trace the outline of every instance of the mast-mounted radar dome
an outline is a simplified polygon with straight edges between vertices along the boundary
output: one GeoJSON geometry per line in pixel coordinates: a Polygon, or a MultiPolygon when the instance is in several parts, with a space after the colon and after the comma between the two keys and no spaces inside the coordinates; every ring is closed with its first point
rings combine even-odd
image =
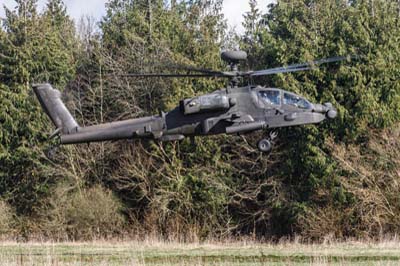
{"type": "Polygon", "coordinates": [[[226,52],[222,52],[221,55],[222,60],[223,60],[229,63],[237,64],[240,62],[238,61],[243,61],[247,60],[247,53],[243,51],[224,51],[226,52]]]}

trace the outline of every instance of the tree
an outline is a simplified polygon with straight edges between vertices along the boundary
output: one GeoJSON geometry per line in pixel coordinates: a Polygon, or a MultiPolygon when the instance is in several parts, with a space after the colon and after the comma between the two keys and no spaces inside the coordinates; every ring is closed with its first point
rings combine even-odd
{"type": "Polygon", "coordinates": [[[259,49],[262,49],[262,44],[259,39],[260,31],[262,28],[260,24],[261,14],[257,7],[257,0],[250,0],[249,3],[250,7],[250,11],[244,15],[244,20],[243,25],[245,29],[244,35],[242,37],[241,45],[241,49],[245,50],[248,54],[248,61],[251,68],[257,67],[258,60],[255,56],[260,53],[259,49]]]}
{"type": "MultiPolygon", "coordinates": [[[[286,144],[283,151],[287,159],[281,171],[291,199],[280,206],[277,212],[288,221],[284,233],[293,232],[293,227],[301,233],[301,227],[296,224],[304,211],[333,205],[337,208],[348,208],[354,199],[351,194],[346,192],[335,171],[340,165],[334,161],[326,144],[328,138],[333,135],[337,141],[344,141],[348,143],[364,143],[368,141],[370,129],[380,129],[390,126],[399,121],[399,61],[393,58],[398,58],[399,46],[394,41],[399,34],[399,19],[397,11],[398,1],[351,1],[353,2],[330,0],[319,1],[305,0],[279,0],[258,24],[260,31],[255,44],[262,49],[253,51],[260,62],[259,68],[264,68],[341,55],[358,55],[357,59],[339,64],[323,67],[317,70],[302,73],[278,75],[269,79],[261,79],[256,82],[268,81],[271,85],[302,94],[314,102],[332,102],[339,110],[339,118],[326,126],[318,127],[312,126],[282,130],[281,137],[286,144]]],[[[251,35],[249,29],[242,44],[245,48],[251,35]]],[[[248,15],[247,28],[251,29],[253,17],[248,15]]]]}
{"type": "Polygon", "coordinates": [[[1,110],[0,118],[1,122],[0,148],[0,192],[2,196],[7,198],[21,215],[27,215],[34,214],[43,197],[49,192],[49,186],[56,181],[50,179],[49,172],[49,163],[44,154],[45,147],[44,142],[47,138],[47,121],[44,116],[41,109],[31,93],[31,84],[37,82],[50,82],[63,87],[74,71],[72,55],[64,45],[61,36],[54,33],[54,29],[46,16],[38,14],[36,10],[36,1],[30,0],[19,0],[14,11],[6,9],[6,17],[4,21],[4,31],[1,31],[0,40],[0,47],[1,51],[0,64],[1,73],[0,82],[2,88],[0,92],[1,110]]]}
{"type": "MultiPolygon", "coordinates": [[[[221,1],[209,1],[178,2],[171,9],[161,1],[151,1],[151,12],[154,19],[150,22],[148,1],[120,1],[110,1],[107,7],[107,14],[101,23],[102,36],[101,45],[93,58],[97,69],[105,73],[113,73],[106,76],[92,75],[91,83],[76,89],[79,98],[83,99],[82,112],[92,117],[91,121],[101,121],[98,110],[103,110],[102,114],[106,121],[154,113],[158,110],[170,110],[183,98],[219,88],[221,83],[210,80],[146,80],[122,78],[117,74],[133,72],[157,72],[174,71],[168,66],[180,64],[187,64],[210,68],[220,68],[219,54],[225,26],[221,19],[221,1]],[[102,108],[94,108],[97,112],[93,118],[93,106],[100,107],[98,103],[103,103],[102,108]]],[[[201,140],[199,151],[194,151],[189,144],[159,146],[136,142],[132,145],[106,144],[101,162],[104,167],[103,182],[117,191],[128,207],[131,216],[143,222],[153,219],[150,223],[166,236],[179,229],[182,234],[190,228],[196,227],[203,235],[220,230],[225,213],[227,194],[226,187],[212,187],[213,182],[218,182],[207,178],[213,176],[219,181],[227,179],[224,169],[227,165],[213,163],[222,160],[218,145],[221,140],[201,140]],[[208,210],[216,215],[206,215],[199,210],[208,210]],[[122,149],[118,155],[108,152],[116,149],[122,149]],[[156,206],[165,206],[162,210],[156,206]],[[202,164],[209,164],[209,169],[202,164]],[[173,228],[178,223],[180,228],[173,228]]]]}

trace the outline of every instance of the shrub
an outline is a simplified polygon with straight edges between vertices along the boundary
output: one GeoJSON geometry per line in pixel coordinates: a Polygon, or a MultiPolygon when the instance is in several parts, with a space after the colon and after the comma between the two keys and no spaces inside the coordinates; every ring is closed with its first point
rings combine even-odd
{"type": "MultiPolygon", "coordinates": [[[[112,237],[119,234],[124,227],[124,217],[122,213],[122,205],[115,197],[111,191],[100,186],[99,184],[91,188],[64,193],[55,193],[52,210],[50,212],[50,217],[51,223],[49,224],[52,229],[52,234],[58,234],[58,236],[66,236],[75,240],[88,240],[102,238],[112,237]]],[[[58,188],[58,192],[62,191],[62,188],[58,188]]]]}
{"type": "Polygon", "coordinates": [[[0,201],[0,235],[3,236],[8,236],[13,232],[11,232],[13,220],[13,212],[11,208],[5,201],[1,200],[0,201]]]}

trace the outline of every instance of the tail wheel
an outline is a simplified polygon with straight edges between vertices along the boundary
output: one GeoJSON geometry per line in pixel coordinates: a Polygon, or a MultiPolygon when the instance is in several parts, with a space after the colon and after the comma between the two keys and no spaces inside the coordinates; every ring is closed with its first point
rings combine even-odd
{"type": "Polygon", "coordinates": [[[270,141],[267,139],[263,139],[259,141],[257,146],[258,146],[259,151],[265,153],[269,153],[272,149],[272,145],[271,141],[270,141]]]}

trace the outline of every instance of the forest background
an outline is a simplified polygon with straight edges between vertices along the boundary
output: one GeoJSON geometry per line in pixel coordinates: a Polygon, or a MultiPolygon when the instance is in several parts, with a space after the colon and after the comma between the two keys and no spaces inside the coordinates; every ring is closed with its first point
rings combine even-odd
{"type": "Polygon", "coordinates": [[[297,237],[310,240],[319,240],[328,237],[339,239],[355,238],[372,239],[400,234],[400,2],[396,0],[280,0],[262,10],[258,10],[256,0],[250,0],[251,11],[245,14],[244,33],[239,35],[229,29],[221,12],[222,0],[163,1],[159,0],[110,0],[106,6],[106,14],[97,25],[91,18],[84,18],[76,25],[68,15],[63,0],[49,0],[43,13],[38,11],[35,0],[18,0],[15,10],[7,10],[0,31],[0,230],[2,238],[15,239],[87,240],[102,238],[142,238],[151,236],[158,239],[188,241],[211,239],[249,238],[263,240],[297,237]],[[171,109],[182,99],[212,91],[225,86],[224,81],[212,79],[134,79],[120,76],[125,73],[163,71],[173,64],[186,64],[204,68],[225,69],[219,55],[222,50],[239,48],[248,51],[249,61],[243,68],[260,69],[340,55],[358,55],[357,60],[328,66],[312,71],[253,80],[255,84],[282,88],[303,95],[314,102],[331,102],[339,109],[339,118],[320,125],[281,129],[276,149],[270,155],[260,154],[253,146],[262,133],[240,136],[217,136],[199,139],[196,149],[187,141],[165,144],[137,141],[123,141],[52,148],[57,142],[47,140],[52,127],[32,92],[31,83],[49,82],[62,91],[70,109],[82,125],[139,117],[171,109]]]}

